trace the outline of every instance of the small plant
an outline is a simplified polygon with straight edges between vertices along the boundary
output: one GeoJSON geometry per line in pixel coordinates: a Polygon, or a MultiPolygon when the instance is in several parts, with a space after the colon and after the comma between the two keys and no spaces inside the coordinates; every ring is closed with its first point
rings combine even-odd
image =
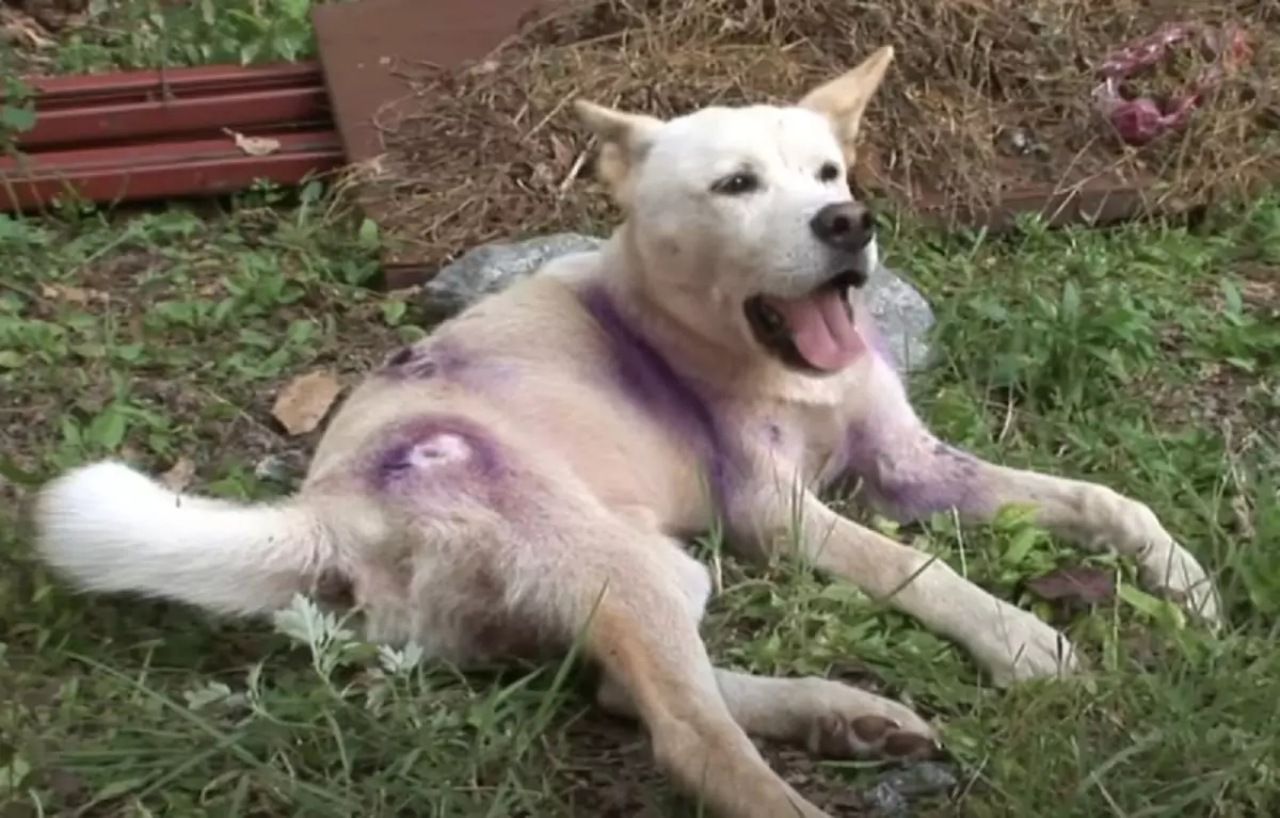
{"type": "Polygon", "coordinates": [[[32,128],[37,120],[30,89],[21,79],[7,73],[0,81],[0,152],[11,153],[16,147],[16,141],[20,134],[32,128]]]}

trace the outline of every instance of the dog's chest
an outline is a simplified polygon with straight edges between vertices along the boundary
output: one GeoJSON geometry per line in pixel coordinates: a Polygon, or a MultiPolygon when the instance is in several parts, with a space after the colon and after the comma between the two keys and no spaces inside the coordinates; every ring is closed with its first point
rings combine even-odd
{"type": "Polygon", "coordinates": [[[744,444],[764,452],[764,458],[775,470],[798,477],[807,485],[826,485],[840,472],[846,425],[842,413],[825,406],[785,405],[767,411],[759,410],[753,420],[743,424],[747,439],[744,444]]]}

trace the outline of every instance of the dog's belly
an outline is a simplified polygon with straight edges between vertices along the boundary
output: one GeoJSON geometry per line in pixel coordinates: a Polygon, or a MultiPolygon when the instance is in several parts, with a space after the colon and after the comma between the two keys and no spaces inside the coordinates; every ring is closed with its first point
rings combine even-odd
{"type": "Polygon", "coordinates": [[[608,372],[571,376],[548,370],[526,380],[524,387],[512,387],[499,402],[502,414],[532,456],[543,461],[565,465],[604,504],[615,509],[643,506],[653,514],[655,523],[668,532],[702,529],[710,522],[712,507],[703,489],[705,464],[691,441],[677,427],[665,426],[610,385],[608,372]]]}

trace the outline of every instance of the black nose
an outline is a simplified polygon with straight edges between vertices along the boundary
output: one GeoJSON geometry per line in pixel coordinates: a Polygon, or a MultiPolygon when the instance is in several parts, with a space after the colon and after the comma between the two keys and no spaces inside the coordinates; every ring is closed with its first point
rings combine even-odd
{"type": "Polygon", "coordinates": [[[835,249],[850,252],[859,251],[869,244],[875,233],[875,219],[869,208],[859,202],[840,202],[826,205],[820,209],[810,222],[813,233],[823,243],[835,249]]]}

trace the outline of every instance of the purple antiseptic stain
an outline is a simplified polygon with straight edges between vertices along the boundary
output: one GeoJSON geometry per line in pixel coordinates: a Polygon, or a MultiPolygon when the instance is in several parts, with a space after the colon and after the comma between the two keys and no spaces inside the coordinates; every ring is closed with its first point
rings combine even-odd
{"type": "Polygon", "coordinates": [[[887,340],[883,334],[874,325],[861,325],[856,328],[858,333],[862,338],[864,343],[878,356],[887,360],[892,360],[890,351],[887,340]]]}
{"type": "Polygon", "coordinates": [[[427,379],[439,376],[448,377],[455,374],[465,366],[465,360],[461,353],[451,345],[437,340],[428,340],[417,344],[402,347],[387,358],[381,370],[381,374],[396,379],[427,379]]]}
{"type": "Polygon", "coordinates": [[[658,350],[625,320],[605,291],[597,286],[582,293],[581,300],[588,313],[596,320],[608,340],[612,355],[616,382],[622,392],[664,426],[675,429],[700,455],[707,474],[713,501],[720,507],[726,502],[731,468],[728,448],[709,404],[687,380],[680,376],[658,350]]]}
{"type": "Polygon", "coordinates": [[[476,422],[462,416],[435,414],[411,419],[392,429],[387,440],[375,450],[371,466],[370,480],[377,489],[384,491],[405,487],[412,491],[452,485],[457,488],[484,486],[490,489],[509,472],[509,464],[505,463],[497,443],[486,429],[476,422]]]}
{"type": "Polygon", "coordinates": [[[859,326],[857,330],[867,348],[879,359],[887,364],[896,374],[895,358],[889,346],[887,338],[873,325],[859,326]]]}
{"type": "Polygon", "coordinates": [[[851,428],[846,437],[843,455],[844,477],[859,477],[872,500],[885,513],[901,522],[921,519],[952,508],[964,510],[974,507],[981,497],[977,460],[971,455],[917,431],[901,437],[869,424],[859,424],[851,428]]]}

